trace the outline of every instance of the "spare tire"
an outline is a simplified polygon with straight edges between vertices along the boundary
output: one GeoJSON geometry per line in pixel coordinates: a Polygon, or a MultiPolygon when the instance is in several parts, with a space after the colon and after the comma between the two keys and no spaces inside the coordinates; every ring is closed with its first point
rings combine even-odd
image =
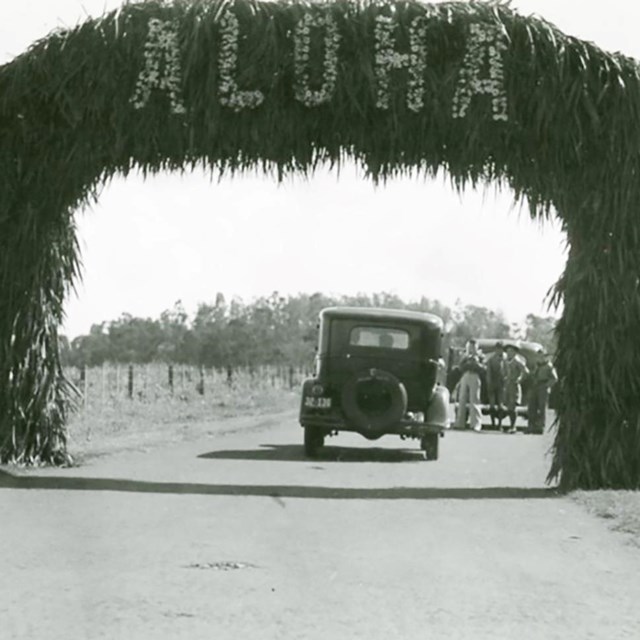
{"type": "Polygon", "coordinates": [[[407,393],[405,387],[395,376],[382,370],[370,369],[355,375],[344,384],[341,396],[341,407],[348,421],[356,427],[364,431],[377,431],[382,430],[400,421],[407,411],[407,393]]]}

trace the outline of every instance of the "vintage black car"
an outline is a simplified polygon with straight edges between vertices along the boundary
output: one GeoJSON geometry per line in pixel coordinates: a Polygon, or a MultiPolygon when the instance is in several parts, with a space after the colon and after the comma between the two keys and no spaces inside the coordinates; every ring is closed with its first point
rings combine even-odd
{"type": "Polygon", "coordinates": [[[439,439],[449,425],[449,390],[439,381],[444,374],[441,350],[443,323],[439,317],[427,313],[390,309],[334,307],[325,309],[320,313],[319,336],[315,375],[303,382],[299,421],[304,430],[304,448],[307,456],[316,457],[326,437],[344,431],[357,432],[372,441],[386,434],[396,434],[403,438],[419,439],[427,460],[437,460],[439,439]]]}

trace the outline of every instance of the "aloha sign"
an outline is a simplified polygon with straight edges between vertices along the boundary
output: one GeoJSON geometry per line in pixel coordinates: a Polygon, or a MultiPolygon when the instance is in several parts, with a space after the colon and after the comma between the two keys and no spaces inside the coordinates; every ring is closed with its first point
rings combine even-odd
{"type": "MultiPolygon", "coordinates": [[[[0,462],[57,463],[68,461],[66,422],[76,395],[62,368],[58,330],[64,318],[64,301],[79,272],[80,259],[73,216],[112,176],[205,167],[220,175],[259,170],[278,179],[291,174],[308,174],[321,164],[337,167],[347,158],[359,166],[366,177],[380,182],[399,174],[431,176],[444,169],[456,188],[489,183],[506,188],[527,205],[532,218],[559,217],[570,247],[565,271],[551,292],[564,311],[557,327],[558,418],[550,476],[567,488],[640,488],[640,341],[632,338],[640,325],[640,154],[640,76],[637,62],[566,35],[540,18],[519,15],[504,2],[484,1],[425,3],[414,0],[274,0],[147,0],[126,3],[119,9],[68,31],[56,31],[0,70],[0,462]]],[[[428,203],[415,202],[428,217],[428,203]]]]}
{"type": "MultiPolygon", "coordinates": [[[[303,13],[293,27],[292,47],[294,64],[294,99],[310,109],[330,103],[334,97],[339,77],[341,33],[336,19],[330,10],[303,13]],[[320,52],[319,77],[312,77],[312,52],[320,52]],[[315,40],[319,46],[312,47],[315,40]]],[[[466,51],[459,70],[451,111],[452,118],[465,118],[474,96],[489,96],[492,103],[492,116],[494,120],[508,121],[508,106],[504,80],[503,52],[508,48],[508,36],[503,26],[498,21],[469,24],[466,51]]],[[[374,49],[375,107],[384,110],[390,109],[391,76],[394,71],[405,70],[407,74],[406,107],[413,112],[420,112],[425,106],[425,71],[428,65],[427,44],[427,14],[413,18],[408,25],[408,51],[399,51],[396,40],[396,33],[402,25],[398,19],[383,13],[376,16],[373,32],[374,49]]],[[[139,75],[131,102],[136,109],[144,109],[153,90],[168,95],[171,113],[182,116],[187,110],[181,88],[184,82],[177,22],[153,17],[148,21],[148,35],[144,47],[144,66],[139,75]]],[[[265,94],[259,89],[241,89],[237,77],[241,36],[238,16],[228,8],[219,19],[218,81],[217,93],[220,104],[236,111],[259,108],[265,102],[265,94]]]]}

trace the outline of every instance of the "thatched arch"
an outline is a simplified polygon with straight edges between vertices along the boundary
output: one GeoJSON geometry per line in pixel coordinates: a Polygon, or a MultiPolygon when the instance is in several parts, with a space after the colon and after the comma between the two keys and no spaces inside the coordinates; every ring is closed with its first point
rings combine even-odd
{"type": "Polygon", "coordinates": [[[258,167],[277,174],[311,171],[319,162],[339,163],[346,155],[356,159],[376,181],[400,172],[432,173],[444,167],[460,188],[469,182],[500,181],[528,202],[532,216],[559,215],[571,246],[566,270],[555,289],[565,308],[558,329],[557,367],[560,375],[559,422],[550,479],[559,477],[564,487],[640,487],[640,340],[635,338],[640,321],[640,225],[636,216],[640,206],[640,79],[636,62],[567,36],[541,20],[518,15],[501,4],[474,2],[436,4],[338,1],[321,5],[304,2],[176,2],[134,3],[69,31],[54,33],[0,69],[0,459],[58,461],[65,456],[65,420],[70,391],[59,365],[57,334],[65,292],[79,272],[73,213],[108,177],[139,167],[150,172],[204,165],[222,173],[258,167]]]}

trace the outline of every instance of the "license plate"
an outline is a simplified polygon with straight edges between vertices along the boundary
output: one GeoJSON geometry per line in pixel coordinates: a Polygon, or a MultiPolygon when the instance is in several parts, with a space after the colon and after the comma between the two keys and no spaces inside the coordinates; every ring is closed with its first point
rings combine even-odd
{"type": "Polygon", "coordinates": [[[317,408],[326,409],[331,407],[331,398],[321,397],[305,397],[304,406],[308,408],[317,408]]]}

